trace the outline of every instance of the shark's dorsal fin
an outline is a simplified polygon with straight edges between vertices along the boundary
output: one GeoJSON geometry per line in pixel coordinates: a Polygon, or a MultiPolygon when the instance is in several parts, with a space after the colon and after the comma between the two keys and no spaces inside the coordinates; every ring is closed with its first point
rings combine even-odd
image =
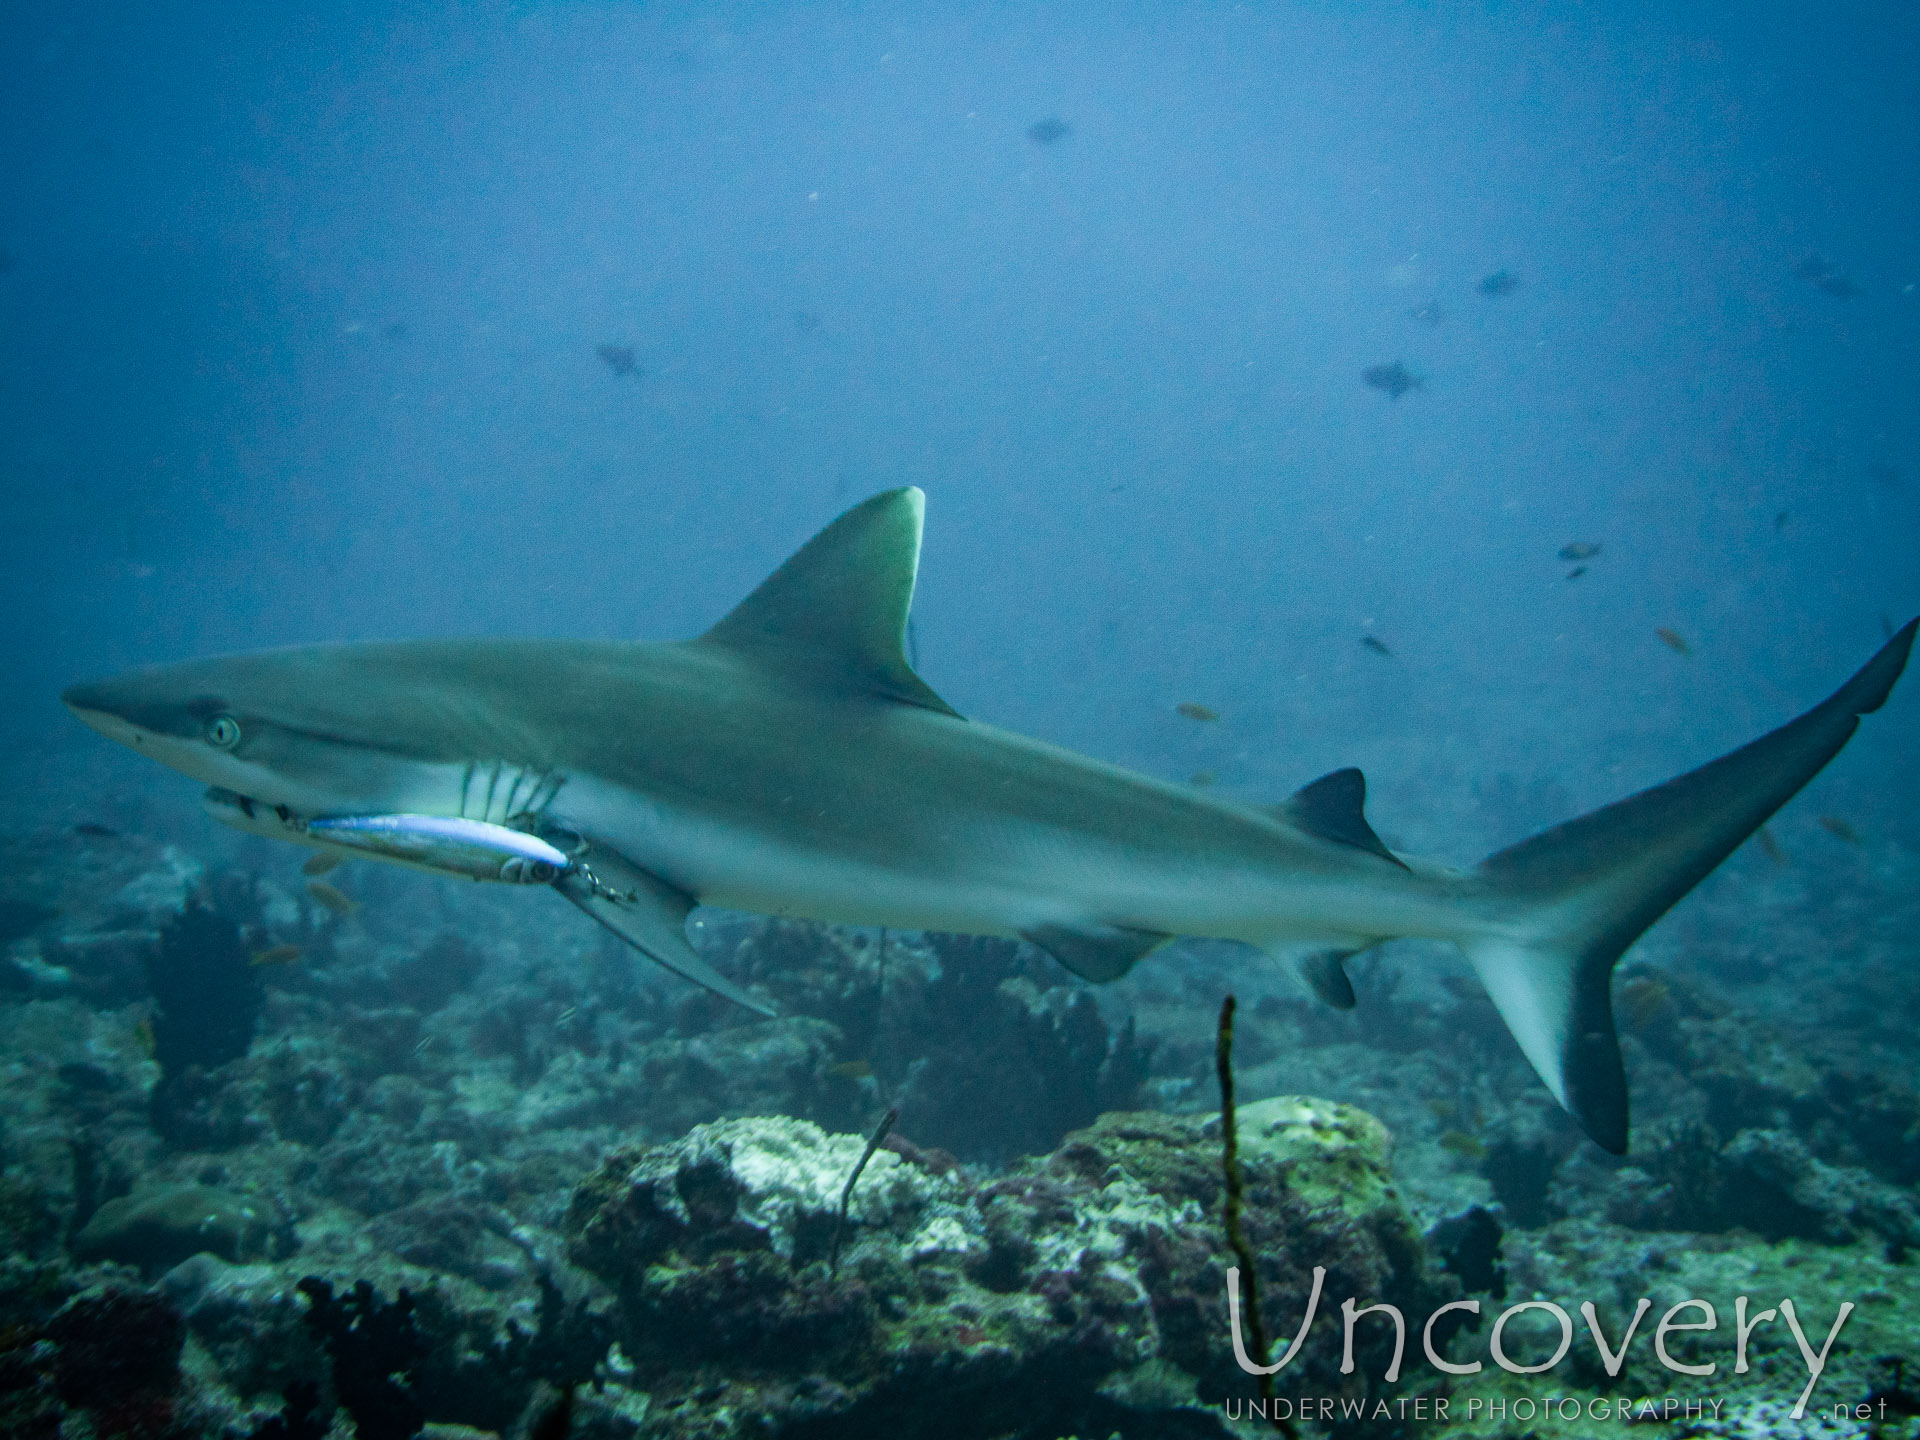
{"type": "Polygon", "coordinates": [[[1353,766],[1331,772],[1303,787],[1279,805],[1272,807],[1270,813],[1322,838],[1364,850],[1406,868],[1373,831],[1364,814],[1366,787],[1363,773],[1353,766]]]}
{"type": "Polygon", "coordinates": [[[907,487],[879,494],[852,508],[816,535],[696,643],[732,650],[807,680],[958,716],[912,669],[904,651],[906,626],[917,572],[925,497],[917,487],[907,487]]]}

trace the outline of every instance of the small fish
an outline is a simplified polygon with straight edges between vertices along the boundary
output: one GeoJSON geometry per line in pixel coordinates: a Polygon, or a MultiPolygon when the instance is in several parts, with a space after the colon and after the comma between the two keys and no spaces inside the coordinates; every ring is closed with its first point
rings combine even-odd
{"type": "Polygon", "coordinates": [[[1602,545],[1598,543],[1582,542],[1572,542],[1560,548],[1557,557],[1563,561],[1572,562],[1589,560],[1601,554],[1602,545]]]}
{"type": "Polygon", "coordinates": [[[854,1080],[869,1078],[874,1074],[872,1064],[867,1059],[855,1059],[828,1066],[827,1074],[833,1077],[854,1080]]]}
{"type": "Polygon", "coordinates": [[[634,347],[605,343],[597,346],[596,353],[617,378],[633,376],[639,374],[634,347]]]}
{"type": "Polygon", "coordinates": [[[1219,721],[1221,717],[1218,712],[1205,705],[1194,702],[1181,702],[1174,707],[1177,713],[1191,720],[1208,723],[1219,721]]]}
{"type": "Polygon", "coordinates": [[[72,827],[73,833],[78,836],[91,839],[118,839],[118,832],[106,826],[91,822],[80,822],[72,827]]]}
{"type": "Polygon", "coordinates": [[[1787,862],[1787,855],[1772,833],[1769,826],[1763,825],[1757,832],[1758,843],[1769,860],[1776,864],[1783,864],[1787,862]]]}
{"type": "Polygon", "coordinates": [[[359,908],[359,904],[333,885],[321,880],[310,880],[306,887],[313,899],[334,914],[343,917],[349,916],[359,908]]]}
{"type": "Polygon", "coordinates": [[[157,1041],[152,1019],[143,1017],[134,1026],[134,1039],[135,1047],[144,1058],[151,1060],[157,1057],[157,1041]]]}
{"type": "Polygon", "coordinates": [[[253,967],[264,967],[281,965],[291,963],[299,959],[303,952],[301,946],[289,943],[278,945],[253,953],[250,958],[250,962],[253,967]]]}
{"type": "Polygon", "coordinates": [[[1777,533],[1785,530],[1791,515],[1786,509],[1776,513],[1773,523],[1773,527],[1777,533]]]}
{"type": "Polygon", "coordinates": [[[1057,115],[1037,121],[1026,130],[1027,138],[1038,146],[1049,146],[1056,143],[1072,133],[1072,127],[1057,115]]]}
{"type": "Polygon", "coordinates": [[[1588,572],[1588,566],[1583,564],[1575,566],[1567,575],[1566,580],[1571,581],[1576,580],[1584,575],[1588,572]]]}
{"type": "Polygon", "coordinates": [[[1424,389],[1424,380],[1408,371],[1401,361],[1396,360],[1390,364],[1380,364],[1368,367],[1361,372],[1365,384],[1388,394],[1391,399],[1396,400],[1410,390],[1424,389]]]}
{"type": "Polygon", "coordinates": [[[1827,815],[1818,818],[1818,822],[1823,829],[1849,845],[1857,845],[1861,843],[1859,835],[1847,821],[1835,816],[1827,815]]]}
{"type": "Polygon", "coordinates": [[[1369,634],[1361,637],[1360,643],[1367,648],[1382,657],[1393,658],[1394,652],[1385,644],[1373,635],[1369,634]]]}
{"type": "Polygon", "coordinates": [[[421,1038],[413,1048],[412,1054],[417,1056],[427,1051],[434,1044],[434,1036],[426,1035],[421,1038]]]}
{"type": "Polygon", "coordinates": [[[327,852],[319,852],[308,858],[301,868],[301,874],[310,877],[319,877],[328,874],[342,863],[342,857],[336,854],[327,852]]]}
{"type": "Polygon", "coordinates": [[[1479,281],[1477,287],[1480,293],[1489,297],[1496,297],[1509,294],[1518,288],[1519,282],[1518,278],[1506,269],[1501,269],[1486,276],[1479,281]]]}
{"type": "Polygon", "coordinates": [[[1459,1130],[1448,1130],[1439,1137],[1439,1144],[1445,1149],[1463,1159],[1474,1161],[1482,1159],[1486,1154],[1485,1144],[1475,1136],[1459,1130]]]}
{"type": "Polygon", "coordinates": [[[556,1016],[554,1023],[557,1028],[562,1028],[568,1025],[577,1015],[577,1007],[569,1005],[556,1016]]]}
{"type": "Polygon", "coordinates": [[[1208,771],[1199,771],[1190,776],[1189,783],[1199,787],[1205,787],[1214,784],[1216,779],[1214,772],[1208,771]]]}
{"type": "Polygon", "coordinates": [[[1668,627],[1658,627],[1655,632],[1659,639],[1678,654],[1691,655],[1691,648],[1686,639],[1673,629],[1668,627]]]}

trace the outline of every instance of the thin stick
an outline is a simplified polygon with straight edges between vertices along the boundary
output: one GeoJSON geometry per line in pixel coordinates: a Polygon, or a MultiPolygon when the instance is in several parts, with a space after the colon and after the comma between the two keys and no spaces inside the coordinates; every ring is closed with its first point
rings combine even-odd
{"type": "Polygon", "coordinates": [[[846,1220],[850,1197],[857,1182],[868,1163],[898,1119],[900,1107],[896,1106],[888,1110],[868,1141],[862,1155],[845,1183],[840,1199],[830,1248],[829,1267],[830,1276],[836,1275],[843,1228],[846,1220]]]}
{"type": "MultiPolygon", "coordinates": [[[[1232,1056],[1235,997],[1229,992],[1221,1008],[1216,1047],[1216,1065],[1221,1096],[1222,1157],[1224,1176],[1224,1229],[1240,1270],[1254,1362],[1263,1368],[1269,1363],[1269,1346],[1259,1305],[1255,1258],[1244,1234],[1241,1220],[1244,1197],[1243,1178],[1238,1156],[1232,1056]]],[[[1258,1389],[1276,1430],[1290,1437],[1296,1432],[1273,1411],[1274,1383],[1271,1372],[1258,1375],[1258,1389]]]]}

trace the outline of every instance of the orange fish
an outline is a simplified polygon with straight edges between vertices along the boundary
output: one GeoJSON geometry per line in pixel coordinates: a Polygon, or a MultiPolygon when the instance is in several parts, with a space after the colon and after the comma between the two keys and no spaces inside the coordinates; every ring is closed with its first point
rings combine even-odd
{"type": "Polygon", "coordinates": [[[318,880],[310,880],[306,888],[313,899],[334,914],[343,917],[350,915],[359,908],[359,904],[330,883],[318,880]]]}
{"type": "Polygon", "coordinates": [[[1691,647],[1684,637],[1674,630],[1668,627],[1658,627],[1655,632],[1659,639],[1678,654],[1685,655],[1691,655],[1691,647]]]}

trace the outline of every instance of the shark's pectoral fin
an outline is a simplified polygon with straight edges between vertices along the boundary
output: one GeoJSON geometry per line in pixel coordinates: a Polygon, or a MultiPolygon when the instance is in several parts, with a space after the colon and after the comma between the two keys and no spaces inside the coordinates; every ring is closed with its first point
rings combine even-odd
{"type": "Polygon", "coordinates": [[[958,717],[956,712],[914,672],[905,654],[906,629],[921,546],[924,494],[910,486],[877,495],[846,512],[807,543],[695,644],[731,650],[801,682],[908,704],[958,717]]]}
{"type": "Polygon", "coordinates": [[[1079,925],[1049,923],[1021,931],[1022,937],[1050,954],[1059,963],[1083,978],[1098,984],[1123,977],[1139,960],[1173,939],[1171,935],[1098,923],[1079,925]]]}
{"type": "Polygon", "coordinates": [[[1406,868],[1372,829],[1364,814],[1366,790],[1364,775],[1357,767],[1347,767],[1330,773],[1306,785],[1281,804],[1271,807],[1270,813],[1324,839],[1363,850],[1406,868]]]}
{"type": "Polygon", "coordinates": [[[700,958],[686,938],[685,922],[695,902],[687,895],[615,853],[594,846],[587,861],[562,877],[555,886],[566,898],[658,964],[724,998],[766,1017],[778,1014],[772,1006],[732,982],[700,958]]]}

